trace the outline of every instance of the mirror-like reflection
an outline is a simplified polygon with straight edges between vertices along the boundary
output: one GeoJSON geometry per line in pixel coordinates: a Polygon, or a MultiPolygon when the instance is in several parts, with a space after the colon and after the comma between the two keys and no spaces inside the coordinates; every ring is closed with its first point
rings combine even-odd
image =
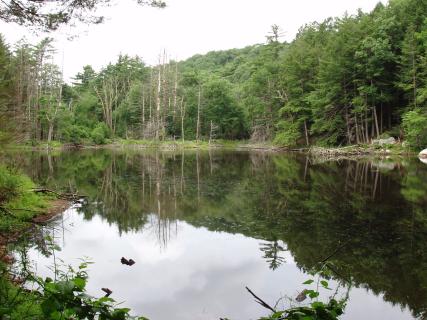
{"type": "MultiPolygon", "coordinates": [[[[306,277],[304,272],[312,269],[339,246],[346,245],[330,259],[336,269],[334,275],[336,281],[351,279],[354,285],[344,319],[376,318],[407,319],[427,317],[427,166],[416,159],[387,160],[325,161],[294,155],[219,151],[201,152],[139,152],[111,150],[87,150],[46,155],[41,153],[16,153],[7,157],[17,164],[39,184],[60,190],[72,190],[89,196],[86,202],[64,215],[65,222],[60,241],[65,262],[88,254],[96,263],[91,274],[93,294],[107,281],[116,287],[115,294],[138,312],[156,319],[162,319],[172,313],[179,319],[230,317],[234,319],[251,319],[265,313],[244,292],[244,285],[251,285],[265,298],[275,302],[282,295],[295,296],[306,277]],[[123,275],[123,267],[115,262],[125,253],[138,258],[138,263],[123,275]]],[[[49,261],[40,254],[44,248],[38,240],[32,255],[42,269],[49,261]]]]}

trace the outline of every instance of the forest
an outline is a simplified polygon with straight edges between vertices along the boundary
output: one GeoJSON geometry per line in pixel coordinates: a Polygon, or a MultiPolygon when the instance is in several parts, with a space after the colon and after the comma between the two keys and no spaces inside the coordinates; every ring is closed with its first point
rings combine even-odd
{"type": "MultiPolygon", "coordinates": [[[[275,23],[265,33],[265,42],[240,48],[197,54],[185,60],[173,59],[174,53],[161,50],[154,65],[147,64],[142,56],[121,55],[100,70],[88,64],[70,79],[64,76],[64,62],[58,65],[58,45],[51,36],[32,42],[25,39],[10,44],[0,30],[0,319],[132,319],[163,318],[190,319],[216,314],[210,318],[315,320],[351,319],[427,319],[427,211],[427,166],[407,151],[427,148],[427,0],[393,0],[377,4],[371,12],[358,12],[302,25],[292,41],[283,41],[284,29],[275,23]],[[381,153],[376,157],[329,155],[329,151],[369,149],[380,140],[392,138],[402,155],[381,153]],[[107,148],[125,145],[184,146],[180,148],[107,148]],[[266,146],[276,150],[284,148],[309,152],[266,152],[266,146]],[[237,151],[226,146],[245,146],[237,151]]],[[[95,10],[101,4],[115,6],[112,0],[1,0],[0,21],[51,32],[76,23],[100,24],[105,18],[95,10]]],[[[159,0],[135,0],[139,5],[163,8],[170,2],[159,0]]]]}
{"type": "Polygon", "coordinates": [[[265,44],[252,45],[245,48],[210,52],[204,55],[196,55],[184,61],[172,61],[167,52],[161,52],[157,65],[149,66],[140,58],[123,55],[97,72],[89,65],[76,75],[71,83],[64,82],[60,65],[53,64],[54,42],[48,37],[33,45],[23,40],[11,45],[0,37],[0,84],[1,140],[35,144],[40,141],[82,144],[103,144],[115,139],[179,140],[248,139],[255,142],[271,142],[283,146],[302,146],[311,145],[334,146],[370,143],[375,138],[392,136],[415,148],[427,146],[427,2],[414,0],[392,0],[386,5],[379,3],[372,12],[326,19],[322,22],[309,23],[301,27],[294,40],[289,43],[281,41],[281,29],[275,24],[267,35],[265,44]]]}

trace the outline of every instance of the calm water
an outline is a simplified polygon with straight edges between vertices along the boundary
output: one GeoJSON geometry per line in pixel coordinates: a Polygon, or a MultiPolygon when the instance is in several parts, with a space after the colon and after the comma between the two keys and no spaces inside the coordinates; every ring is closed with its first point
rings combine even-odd
{"type": "MultiPolygon", "coordinates": [[[[330,162],[293,155],[237,152],[197,152],[173,153],[96,150],[53,154],[39,153],[16,153],[2,156],[2,161],[11,162],[20,167],[39,184],[60,190],[75,190],[88,196],[87,201],[70,209],[33,237],[30,258],[35,261],[39,275],[49,275],[54,256],[46,256],[42,234],[52,234],[62,250],[54,255],[68,264],[78,265],[80,257],[89,257],[94,263],[90,269],[89,293],[98,296],[104,295],[100,288],[109,287],[117,301],[122,301],[136,313],[154,319],[218,319],[223,316],[232,319],[254,319],[269,312],[258,305],[245,290],[246,285],[272,305],[280,298],[279,306],[284,307],[297,304],[292,299],[305,288],[302,283],[310,277],[305,272],[314,269],[343,243],[347,244],[329,260],[337,270],[329,284],[343,297],[347,291],[346,280],[352,279],[349,302],[344,319],[413,319],[427,316],[427,166],[417,159],[344,161],[330,162]],[[120,265],[121,256],[134,259],[137,263],[131,267],[120,265]]],[[[320,296],[326,298],[332,293],[323,291],[320,296]]]]}

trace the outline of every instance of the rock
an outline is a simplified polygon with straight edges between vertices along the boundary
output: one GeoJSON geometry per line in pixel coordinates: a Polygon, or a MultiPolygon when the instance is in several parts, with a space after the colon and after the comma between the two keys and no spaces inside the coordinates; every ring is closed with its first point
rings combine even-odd
{"type": "Polygon", "coordinates": [[[390,137],[388,138],[382,139],[372,140],[372,144],[381,145],[379,146],[385,145],[389,145],[396,144],[396,139],[394,137],[390,137]]]}
{"type": "Polygon", "coordinates": [[[121,263],[126,265],[131,266],[135,264],[135,261],[133,259],[129,259],[129,260],[123,257],[121,259],[121,263]]]}
{"type": "Polygon", "coordinates": [[[427,149],[422,150],[419,154],[419,158],[422,159],[427,159],[427,149]]]}

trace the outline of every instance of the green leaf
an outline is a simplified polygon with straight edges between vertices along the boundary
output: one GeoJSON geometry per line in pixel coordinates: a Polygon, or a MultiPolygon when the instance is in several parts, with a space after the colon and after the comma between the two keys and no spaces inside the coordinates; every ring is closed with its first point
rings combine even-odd
{"type": "Polygon", "coordinates": [[[285,312],[286,311],[279,311],[277,312],[276,312],[273,314],[271,316],[272,319],[277,319],[281,317],[285,312]]]}
{"type": "Polygon", "coordinates": [[[328,286],[328,282],[324,280],[321,280],[320,282],[323,288],[324,286],[325,289],[329,289],[330,291],[330,288],[328,286]]]}
{"type": "Polygon", "coordinates": [[[311,279],[308,280],[304,282],[303,283],[303,284],[308,285],[313,283],[315,281],[311,279]]]}
{"type": "Polygon", "coordinates": [[[313,299],[319,296],[319,292],[318,292],[312,291],[314,292],[311,292],[307,295],[312,299],[313,299]]]}
{"type": "Polygon", "coordinates": [[[86,280],[85,280],[81,278],[77,277],[78,278],[73,279],[73,282],[76,288],[80,290],[83,290],[85,288],[86,284],[86,280]]]}

